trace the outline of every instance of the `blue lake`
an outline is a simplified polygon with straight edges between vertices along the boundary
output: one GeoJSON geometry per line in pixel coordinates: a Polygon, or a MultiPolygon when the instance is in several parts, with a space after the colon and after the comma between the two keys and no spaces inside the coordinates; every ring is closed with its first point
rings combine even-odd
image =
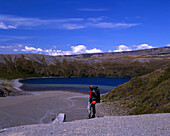
{"type": "Polygon", "coordinates": [[[24,79],[19,81],[24,84],[21,88],[26,91],[30,91],[53,90],[61,90],[78,91],[84,91],[88,92],[89,90],[88,86],[91,84],[99,87],[101,94],[110,91],[117,86],[126,82],[130,80],[130,78],[122,78],[104,77],[88,77],[82,78],[76,77],[73,77],[69,78],[40,78],[24,79]]]}

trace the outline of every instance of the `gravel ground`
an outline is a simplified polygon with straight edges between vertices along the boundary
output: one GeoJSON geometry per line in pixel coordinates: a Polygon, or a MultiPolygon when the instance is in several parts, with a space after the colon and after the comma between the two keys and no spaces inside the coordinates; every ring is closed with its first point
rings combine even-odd
{"type": "Polygon", "coordinates": [[[97,113],[101,116],[125,116],[130,115],[128,111],[129,111],[128,107],[124,107],[123,104],[122,104],[117,101],[116,102],[112,103],[114,102],[103,102],[99,103],[96,105],[97,113]]]}
{"type": "Polygon", "coordinates": [[[71,122],[67,122],[55,124],[48,124],[34,125],[22,126],[11,128],[8,129],[0,132],[0,136],[53,136],[73,136],[78,135],[99,136],[170,136],[170,113],[166,113],[168,114],[149,114],[145,115],[129,116],[113,116],[107,117],[109,116],[99,118],[91,119],[79,120],[71,122]]]}

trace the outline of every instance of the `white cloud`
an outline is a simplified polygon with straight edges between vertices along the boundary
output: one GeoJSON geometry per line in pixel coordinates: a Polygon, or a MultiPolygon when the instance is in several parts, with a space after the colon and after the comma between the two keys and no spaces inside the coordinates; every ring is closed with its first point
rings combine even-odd
{"type": "Polygon", "coordinates": [[[23,45],[19,44],[18,47],[23,47],[23,45]]]}
{"type": "Polygon", "coordinates": [[[4,42],[5,41],[9,41],[18,39],[21,40],[28,39],[32,37],[21,36],[17,36],[5,35],[0,35],[0,41],[4,42]]]}
{"type": "Polygon", "coordinates": [[[5,23],[1,22],[0,23],[0,29],[16,29],[17,27],[10,25],[6,25],[5,23]]]}
{"type": "Polygon", "coordinates": [[[71,46],[73,53],[85,53],[87,49],[86,50],[86,46],[82,45],[77,45],[79,46],[71,46]]]}
{"type": "Polygon", "coordinates": [[[126,28],[139,25],[140,24],[135,24],[121,23],[116,23],[104,22],[100,22],[102,23],[98,23],[88,24],[91,26],[99,28],[126,28]]]}
{"type": "Polygon", "coordinates": [[[61,23],[75,21],[83,21],[83,18],[72,18],[56,19],[46,19],[34,18],[30,18],[20,17],[9,15],[4,15],[0,14],[0,20],[3,21],[14,23],[17,25],[25,25],[23,24],[28,25],[38,25],[42,24],[57,23],[61,23]]]}
{"type": "Polygon", "coordinates": [[[70,30],[75,29],[90,28],[127,28],[139,25],[139,24],[122,23],[118,23],[106,22],[98,22],[97,18],[96,21],[94,18],[93,21],[92,21],[92,19],[90,19],[92,22],[85,22],[87,23],[81,24],[74,24],[68,23],[70,24],[65,24],[64,23],[63,28],[70,30]]]}
{"type": "Polygon", "coordinates": [[[13,49],[14,52],[17,52],[19,50],[17,49],[13,49]]]}
{"type": "MultiPolygon", "coordinates": [[[[116,48],[118,49],[113,51],[115,52],[119,52],[126,51],[130,51],[133,49],[130,49],[136,47],[137,48],[132,50],[139,50],[148,49],[155,48],[153,46],[146,44],[141,44],[139,45],[132,45],[129,47],[125,45],[120,45],[116,48]],[[131,47],[132,48],[130,48],[130,47],[131,47]]],[[[110,50],[109,51],[110,53],[110,50]]]]}
{"type": "Polygon", "coordinates": [[[86,46],[84,45],[79,45],[75,46],[71,46],[71,50],[65,51],[60,50],[46,49],[44,50],[40,48],[38,48],[26,46],[25,47],[24,49],[21,49],[21,51],[26,52],[31,52],[35,53],[36,52],[43,53],[43,52],[48,54],[49,55],[54,55],[52,56],[61,55],[71,55],[76,54],[91,53],[99,53],[103,51],[101,50],[96,48],[90,49],[88,50],[86,46]]]}
{"type": "Polygon", "coordinates": [[[37,52],[41,52],[44,51],[40,48],[37,48],[36,50],[37,52]]]}
{"type": "Polygon", "coordinates": [[[147,44],[142,44],[137,46],[137,50],[148,49],[150,49],[154,47],[147,44]]]}
{"type": "Polygon", "coordinates": [[[48,55],[56,56],[59,55],[71,55],[73,53],[70,51],[66,51],[56,50],[49,49],[41,51],[44,52],[48,53],[48,55]]]}
{"type": "Polygon", "coordinates": [[[170,47],[170,44],[165,45],[169,47],[170,47]]]}
{"type": "Polygon", "coordinates": [[[15,29],[19,27],[22,28],[30,29],[32,27],[42,26],[46,26],[46,28],[60,28],[58,27],[62,25],[62,23],[73,22],[77,22],[85,20],[82,18],[72,18],[56,19],[47,19],[33,18],[17,17],[18,16],[4,15],[0,14],[0,20],[2,21],[4,21],[0,23],[0,28],[3,29],[15,29]],[[8,26],[3,23],[11,24],[9,25],[8,26]]]}
{"type": "Polygon", "coordinates": [[[122,23],[116,23],[115,26],[118,27],[130,27],[140,25],[138,24],[134,24],[122,23]]]}
{"type": "Polygon", "coordinates": [[[108,28],[106,29],[111,28],[127,28],[139,25],[140,24],[133,24],[123,23],[119,23],[103,22],[98,22],[97,18],[95,21],[95,19],[91,19],[89,20],[93,22],[89,22],[82,24],[73,24],[71,23],[63,24],[61,28],[63,28],[69,30],[77,29],[88,28],[108,28]]]}
{"type": "MultiPolygon", "coordinates": [[[[97,48],[87,49],[88,48],[84,45],[70,46],[71,45],[67,46],[70,47],[70,50],[63,51],[61,50],[57,50],[53,45],[52,48],[48,49],[37,48],[29,45],[30,44],[13,44],[15,45],[5,46],[0,46],[0,51],[3,52],[12,52],[10,51],[18,52],[22,51],[23,52],[38,53],[42,53],[50,55],[69,55],[78,54],[95,53],[100,53],[104,52],[102,50],[97,48]]],[[[153,46],[146,44],[143,44],[139,45],[133,45],[129,46],[123,45],[119,45],[116,50],[113,50],[113,52],[114,52],[131,51],[132,49],[135,50],[144,49],[148,49],[153,48],[153,46]]],[[[167,46],[170,47],[170,44],[165,45],[167,46]]],[[[112,50],[107,51],[110,52],[112,52],[112,50]]]]}
{"type": "Polygon", "coordinates": [[[8,25],[8,29],[17,29],[17,27],[16,26],[8,25]]]}
{"type": "Polygon", "coordinates": [[[72,50],[72,53],[75,54],[88,53],[99,53],[103,51],[101,50],[96,48],[88,50],[85,45],[80,45],[76,46],[71,46],[72,50]]]}
{"type": "MultiPolygon", "coordinates": [[[[26,52],[49,52],[46,50],[44,50],[40,48],[31,47],[27,46],[26,45],[24,49],[21,49],[21,51],[26,52]]],[[[21,47],[22,47],[22,46],[21,45],[21,47]]]]}
{"type": "Polygon", "coordinates": [[[36,48],[27,46],[25,46],[25,50],[28,51],[36,51],[36,48]]]}
{"type": "Polygon", "coordinates": [[[70,23],[68,24],[63,24],[63,28],[68,30],[79,29],[87,27],[85,26],[76,24],[72,24],[70,23]]]}
{"type": "Polygon", "coordinates": [[[62,55],[72,55],[71,51],[65,51],[57,50],[53,50],[53,52],[48,52],[48,54],[53,56],[62,55]]]}
{"type": "Polygon", "coordinates": [[[85,51],[88,53],[102,53],[103,51],[99,49],[95,48],[94,49],[88,50],[85,51]]]}
{"type": "Polygon", "coordinates": [[[131,49],[127,46],[123,45],[119,45],[116,51],[115,49],[114,52],[118,52],[127,51],[131,51],[131,49]]]}
{"type": "MultiPolygon", "coordinates": [[[[132,23],[126,23],[112,22],[108,22],[106,21],[107,17],[103,16],[92,18],[94,17],[84,18],[73,18],[55,19],[46,19],[34,18],[16,17],[18,16],[4,15],[0,14],[0,20],[3,22],[0,22],[0,29],[32,29],[36,27],[36,28],[51,29],[65,29],[70,30],[86,28],[126,28],[136,26],[140,24],[132,23]],[[5,25],[8,24],[10,25],[5,25]]],[[[91,10],[91,11],[95,10],[97,11],[104,10],[102,9],[86,9],[86,11],[91,10]]]]}
{"type": "Polygon", "coordinates": [[[102,17],[91,18],[93,17],[87,19],[90,21],[95,22],[97,22],[103,20],[107,18],[106,16],[100,16],[102,17]]]}
{"type": "MultiPolygon", "coordinates": [[[[46,49],[48,50],[44,50],[43,52],[48,52],[46,53],[53,52],[53,50],[51,49],[46,49]]],[[[55,51],[55,50],[54,49],[54,51],[55,51]]]]}
{"type": "Polygon", "coordinates": [[[0,46],[0,48],[7,49],[12,48],[12,46],[0,46]]]}
{"type": "Polygon", "coordinates": [[[27,44],[19,44],[21,43],[17,44],[12,44],[6,43],[8,44],[3,44],[3,46],[0,46],[0,53],[5,53],[18,52],[22,52],[20,51],[27,52],[34,52],[43,51],[39,49],[41,48],[38,48],[36,49],[35,47],[31,47],[27,44]]]}

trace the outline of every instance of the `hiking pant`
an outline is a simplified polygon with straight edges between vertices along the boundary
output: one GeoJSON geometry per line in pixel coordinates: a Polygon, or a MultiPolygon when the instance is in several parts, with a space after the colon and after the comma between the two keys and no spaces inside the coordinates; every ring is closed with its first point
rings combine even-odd
{"type": "Polygon", "coordinates": [[[95,105],[96,104],[89,103],[88,108],[88,112],[90,116],[93,112],[94,117],[96,112],[95,105]]]}

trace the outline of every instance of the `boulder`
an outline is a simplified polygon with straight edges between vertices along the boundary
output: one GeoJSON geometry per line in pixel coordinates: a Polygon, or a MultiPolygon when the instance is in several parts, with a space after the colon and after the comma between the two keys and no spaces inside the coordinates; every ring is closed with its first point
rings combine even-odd
{"type": "Polygon", "coordinates": [[[53,122],[52,121],[53,124],[58,123],[64,122],[66,118],[66,115],[64,113],[60,113],[57,115],[56,116],[53,122]]]}

